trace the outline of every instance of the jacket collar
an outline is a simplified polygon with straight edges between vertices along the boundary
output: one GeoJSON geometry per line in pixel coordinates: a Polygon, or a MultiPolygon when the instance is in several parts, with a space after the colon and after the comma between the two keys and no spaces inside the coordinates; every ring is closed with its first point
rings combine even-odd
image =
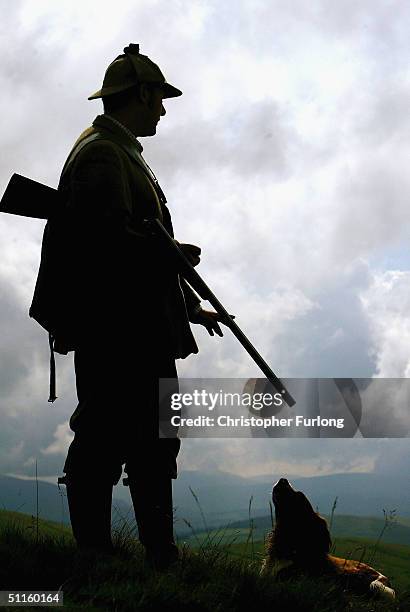
{"type": "Polygon", "coordinates": [[[140,154],[143,148],[136,138],[132,139],[123,129],[105,116],[103,115],[98,115],[93,122],[93,127],[98,131],[106,133],[110,140],[111,140],[123,148],[131,158],[141,165],[141,159],[140,154]]]}

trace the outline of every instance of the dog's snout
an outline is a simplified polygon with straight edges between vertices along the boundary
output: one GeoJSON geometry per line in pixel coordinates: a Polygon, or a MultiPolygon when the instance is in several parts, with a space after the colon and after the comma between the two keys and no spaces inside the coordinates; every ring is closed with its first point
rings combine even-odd
{"type": "Polygon", "coordinates": [[[280,478],[274,486],[273,488],[274,490],[278,488],[285,488],[290,486],[289,483],[289,481],[285,478],[280,478]]]}
{"type": "Polygon", "coordinates": [[[286,478],[280,478],[274,486],[272,492],[272,499],[275,504],[279,503],[280,499],[282,499],[285,494],[286,497],[289,491],[293,490],[289,482],[286,478]]]}

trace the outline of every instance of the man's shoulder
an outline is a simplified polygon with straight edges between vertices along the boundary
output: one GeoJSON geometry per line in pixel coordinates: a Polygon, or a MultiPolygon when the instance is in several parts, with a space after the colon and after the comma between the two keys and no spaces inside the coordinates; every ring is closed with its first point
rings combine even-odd
{"type": "Polygon", "coordinates": [[[98,149],[110,151],[117,151],[121,150],[121,144],[106,130],[102,130],[92,125],[83,131],[75,142],[71,150],[70,154],[74,153],[78,148],[79,152],[88,149],[98,150],[98,149]]]}
{"type": "Polygon", "coordinates": [[[90,126],[82,132],[72,147],[67,159],[65,166],[65,171],[69,167],[77,166],[79,164],[86,163],[93,161],[97,163],[100,161],[112,162],[114,159],[118,162],[122,161],[126,158],[126,154],[123,150],[121,146],[116,140],[112,138],[109,132],[101,130],[93,126],[90,126]]]}
{"type": "Polygon", "coordinates": [[[74,144],[66,163],[66,168],[70,161],[77,160],[85,160],[90,161],[90,158],[108,158],[112,159],[116,158],[117,162],[127,165],[132,164],[131,168],[135,171],[135,166],[143,166],[141,155],[142,148],[140,144],[125,127],[120,125],[117,121],[106,115],[98,115],[94,120],[92,125],[82,132],[74,144]]]}

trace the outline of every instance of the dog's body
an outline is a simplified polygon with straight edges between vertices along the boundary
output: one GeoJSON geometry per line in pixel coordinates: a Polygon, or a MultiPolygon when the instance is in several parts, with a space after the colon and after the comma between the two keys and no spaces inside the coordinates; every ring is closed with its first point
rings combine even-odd
{"type": "Polygon", "coordinates": [[[336,557],[329,554],[331,546],[331,540],[326,521],[315,512],[306,496],[301,492],[295,491],[286,479],[282,478],[273,488],[272,497],[275,506],[276,522],[274,530],[268,536],[267,556],[263,563],[261,573],[271,573],[278,577],[288,577],[306,574],[313,576],[332,576],[341,581],[346,588],[358,593],[377,594],[393,600],[396,592],[390,587],[388,578],[378,571],[366,564],[358,561],[336,557]]]}

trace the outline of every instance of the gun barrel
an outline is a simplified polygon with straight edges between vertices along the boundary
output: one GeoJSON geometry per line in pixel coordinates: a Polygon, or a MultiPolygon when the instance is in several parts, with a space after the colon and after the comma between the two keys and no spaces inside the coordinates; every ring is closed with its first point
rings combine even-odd
{"type": "Polygon", "coordinates": [[[258,366],[272,385],[282,396],[287,405],[291,408],[296,402],[283,383],[275,374],[250,341],[231,317],[225,308],[214,294],[196,271],[172,237],[158,219],[151,219],[146,222],[154,226],[167,241],[176,253],[181,264],[181,274],[199,295],[203,299],[209,301],[217,313],[221,316],[224,324],[230,328],[232,332],[241,344],[258,366]]]}

